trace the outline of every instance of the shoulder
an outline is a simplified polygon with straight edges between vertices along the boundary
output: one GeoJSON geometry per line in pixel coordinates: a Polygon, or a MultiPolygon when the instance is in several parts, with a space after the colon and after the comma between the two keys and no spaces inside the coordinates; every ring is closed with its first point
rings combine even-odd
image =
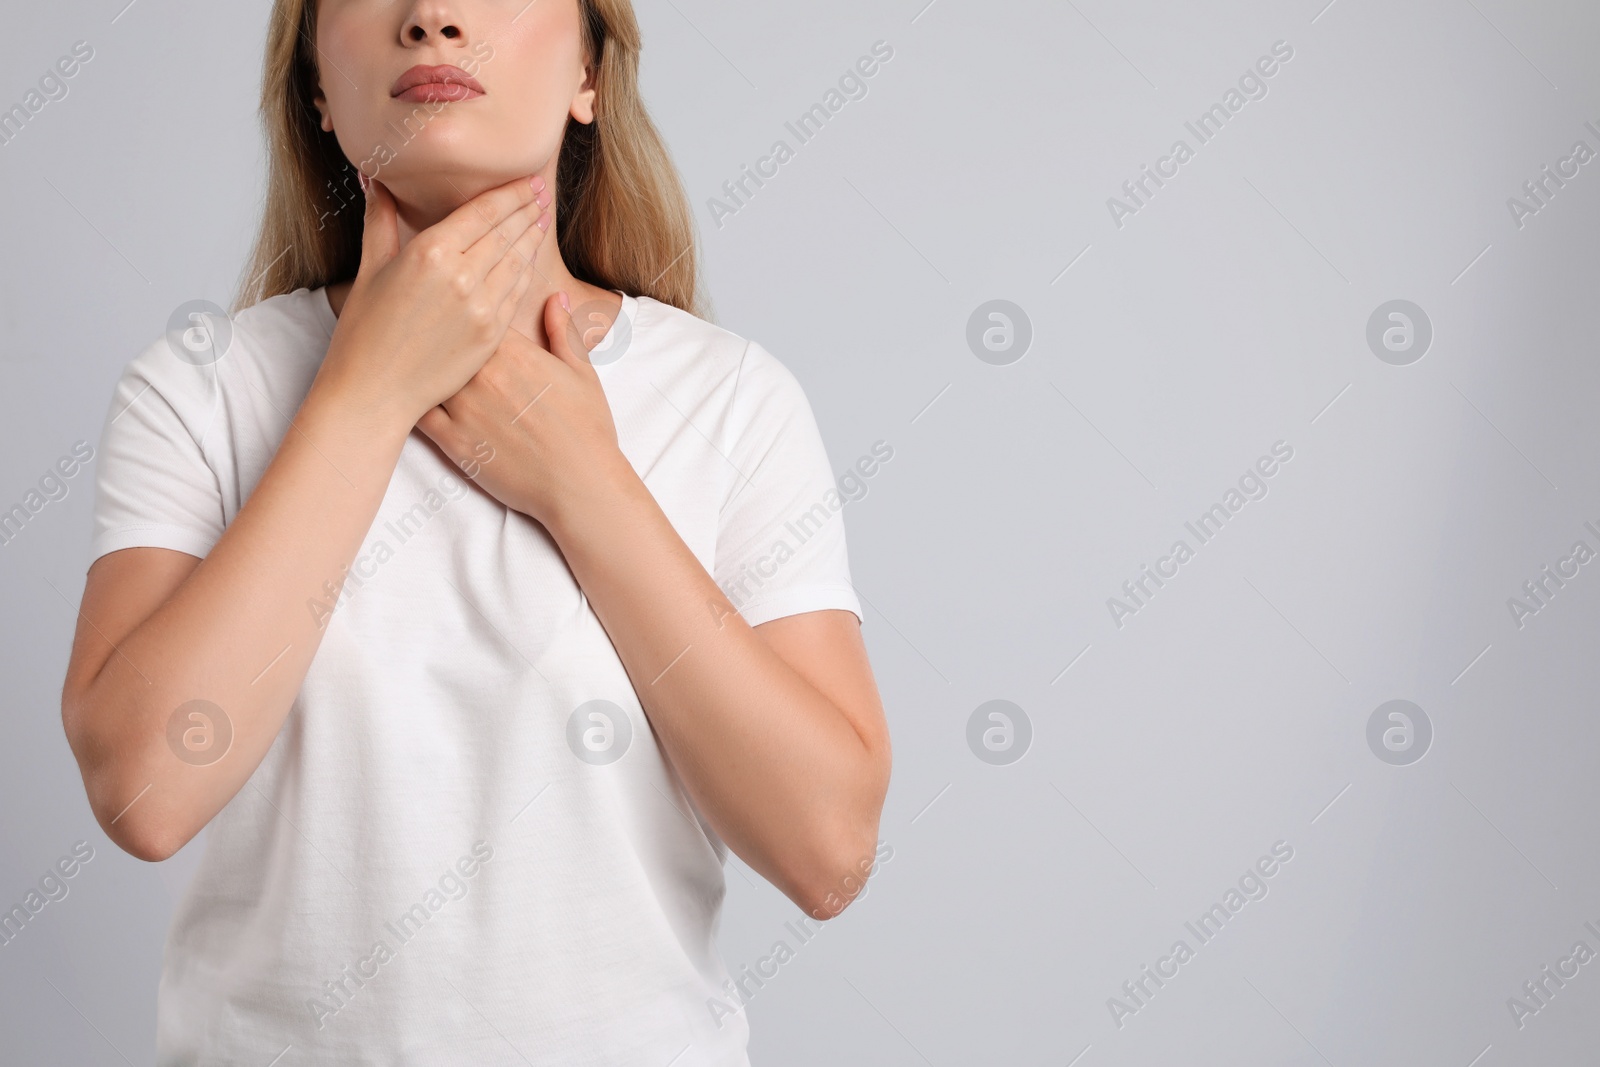
{"type": "Polygon", "coordinates": [[[290,360],[310,353],[321,359],[335,319],[320,290],[301,289],[275,296],[230,315],[197,300],[174,311],[165,331],[146,345],[127,365],[127,370],[154,384],[181,388],[184,383],[205,381],[235,365],[275,358],[290,360]]]}
{"type": "Polygon", "coordinates": [[[219,379],[225,390],[248,389],[262,396],[297,407],[327,352],[337,320],[322,289],[301,289],[269,298],[232,315],[231,336],[226,352],[218,361],[219,379]]]}
{"type": "Polygon", "coordinates": [[[741,408],[766,405],[776,401],[804,404],[805,398],[800,382],[788,366],[762,344],[669,304],[645,296],[637,297],[633,329],[647,341],[652,360],[666,360],[678,379],[695,378],[721,386],[730,402],[741,408]]]}
{"type": "Polygon", "coordinates": [[[197,301],[175,310],[164,332],[150,341],[125,364],[116,387],[112,416],[134,407],[165,409],[175,416],[198,438],[203,438],[217,415],[239,407],[228,398],[254,394],[263,404],[297,406],[296,390],[303,393],[325,354],[334,318],[321,291],[301,289],[267,299],[231,315],[197,301]]]}
{"type": "Polygon", "coordinates": [[[324,289],[301,289],[271,297],[234,314],[232,320],[236,340],[243,339],[247,353],[280,347],[291,349],[316,347],[321,355],[337,321],[329,304],[324,289]]]}
{"type": "Polygon", "coordinates": [[[124,366],[123,381],[134,380],[172,397],[197,396],[211,397],[244,370],[251,378],[274,377],[273,371],[289,371],[305,363],[320,364],[335,320],[321,290],[300,289],[268,299],[230,315],[197,301],[175,310],[164,332],[146,345],[124,366]]]}
{"type": "Polygon", "coordinates": [[[703,362],[708,360],[727,368],[735,367],[748,341],[742,336],[675,306],[645,295],[632,297],[632,329],[635,339],[655,359],[675,357],[703,362]]]}

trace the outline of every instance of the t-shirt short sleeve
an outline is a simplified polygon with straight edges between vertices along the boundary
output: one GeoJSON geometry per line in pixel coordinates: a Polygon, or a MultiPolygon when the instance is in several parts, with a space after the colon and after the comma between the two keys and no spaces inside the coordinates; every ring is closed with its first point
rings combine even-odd
{"type": "Polygon", "coordinates": [[[89,563],[110,552],[133,547],[162,547],[204,558],[226,525],[220,482],[201,445],[219,408],[215,367],[197,367],[180,360],[159,340],[130,362],[119,379],[103,425],[97,461],[93,535],[89,563]]]}
{"type": "Polygon", "coordinates": [[[729,418],[726,454],[735,473],[719,515],[713,578],[750,626],[785,616],[824,609],[846,609],[861,618],[860,604],[850,580],[842,509],[847,499],[839,492],[812,409],[796,376],[764,349],[752,342],[743,353],[729,418]]]}

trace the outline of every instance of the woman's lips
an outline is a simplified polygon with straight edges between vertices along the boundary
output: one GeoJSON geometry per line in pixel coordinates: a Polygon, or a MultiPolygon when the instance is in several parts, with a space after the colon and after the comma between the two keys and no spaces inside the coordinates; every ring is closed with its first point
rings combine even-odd
{"type": "Polygon", "coordinates": [[[458,67],[447,65],[428,66],[420,64],[404,72],[391,88],[391,96],[396,99],[417,103],[440,101],[460,101],[484,95],[484,89],[477,80],[458,67]]]}
{"type": "Polygon", "coordinates": [[[438,101],[456,101],[474,98],[485,95],[458,82],[447,83],[425,83],[409,88],[393,97],[399,100],[418,103],[438,101]]]}

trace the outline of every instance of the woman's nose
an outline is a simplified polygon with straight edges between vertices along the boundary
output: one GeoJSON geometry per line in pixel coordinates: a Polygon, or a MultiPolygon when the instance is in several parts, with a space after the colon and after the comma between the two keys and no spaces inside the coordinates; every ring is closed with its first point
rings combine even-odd
{"type": "Polygon", "coordinates": [[[402,27],[401,33],[403,42],[412,45],[462,40],[465,36],[455,4],[438,2],[414,3],[412,11],[402,27]]]}

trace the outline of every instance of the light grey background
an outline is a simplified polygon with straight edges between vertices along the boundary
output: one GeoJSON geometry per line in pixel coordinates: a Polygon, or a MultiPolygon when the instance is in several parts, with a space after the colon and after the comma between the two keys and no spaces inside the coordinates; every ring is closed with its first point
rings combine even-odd
{"type": "MultiPolygon", "coordinates": [[[[844,517],[897,757],[881,835],[894,849],[863,899],[804,946],[749,1003],[758,1067],[823,1064],[1394,1064],[1460,1067],[1588,1061],[1600,1037],[1600,963],[1589,964],[1519,1029],[1506,1001],[1600,925],[1595,627],[1600,615],[1600,564],[1589,564],[1519,629],[1506,602],[1600,522],[1594,412],[1599,162],[1590,163],[1519,229],[1506,202],[1581,139],[1600,151],[1599,11],[1592,4],[1501,0],[1265,0],[748,4],[641,0],[645,93],[694,198],[719,321],[768,347],[800,375],[841,471],[883,438],[895,451],[844,517]],[[1105,603],[1281,439],[1294,458],[1121,629],[1105,603]],[[716,226],[706,204],[881,39],[895,56],[739,213],[716,226]],[[1279,39],[1294,58],[1135,215],[1116,227],[1105,201],[1160,156],[1279,39]],[[1278,840],[1295,854],[1207,946],[1119,1028],[1106,1002],[1159,957],[1278,840]],[[1408,367],[1379,361],[1365,341],[1368,316],[1393,298],[1420,304],[1435,330],[1431,349],[1408,367]],[[969,315],[993,298],[1019,304],[1034,330],[1030,351],[1007,367],[981,362],[965,342],[969,315]],[[1392,698],[1419,704],[1435,729],[1424,759],[1395,767],[1368,748],[1367,719],[1392,698]],[[968,718],[989,699],[1014,700],[1033,724],[1025,758],[996,767],[967,747],[968,718]]],[[[0,155],[4,419],[0,509],[11,507],[76,440],[95,441],[119,369],[190,298],[229,304],[256,219],[264,167],[254,114],[266,4],[100,0],[10,6],[0,56],[0,107],[10,107],[78,39],[96,56],[0,155]]],[[[97,855],[0,957],[8,1063],[149,1063],[166,921],[202,843],[155,867],[121,854],[93,824],[59,721],[58,700],[88,543],[92,470],[0,550],[6,741],[0,748],[0,906],[8,908],[81,838],[97,855]]],[[[721,943],[734,970],[768,953],[798,910],[735,863],[721,943]]]]}

